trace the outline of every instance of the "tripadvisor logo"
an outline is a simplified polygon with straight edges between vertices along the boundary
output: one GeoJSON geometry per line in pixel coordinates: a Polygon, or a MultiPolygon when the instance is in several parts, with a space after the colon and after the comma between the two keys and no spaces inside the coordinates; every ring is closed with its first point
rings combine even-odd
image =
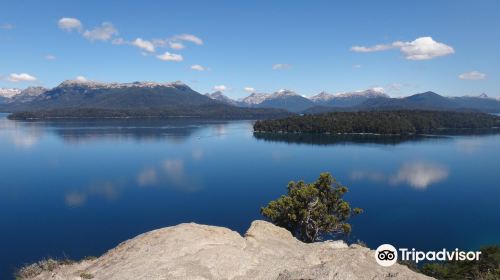
{"type": "Polygon", "coordinates": [[[473,261],[478,261],[481,253],[480,251],[460,251],[458,248],[452,251],[449,251],[445,249],[438,251],[416,251],[414,248],[410,250],[406,248],[399,248],[399,251],[393,246],[389,244],[383,244],[378,247],[375,252],[375,259],[379,265],[387,267],[396,263],[399,258],[402,261],[411,261],[418,264],[421,261],[466,261],[464,260],[473,261]]]}
{"type": "Polygon", "coordinates": [[[389,244],[383,244],[378,247],[375,253],[375,258],[378,264],[382,266],[390,266],[397,262],[398,257],[398,253],[396,249],[396,248],[389,244]]]}

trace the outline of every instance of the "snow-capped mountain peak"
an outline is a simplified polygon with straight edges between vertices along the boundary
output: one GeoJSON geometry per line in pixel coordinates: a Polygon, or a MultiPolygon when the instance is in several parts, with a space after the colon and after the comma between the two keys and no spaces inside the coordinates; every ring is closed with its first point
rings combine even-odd
{"type": "Polygon", "coordinates": [[[92,89],[105,88],[122,88],[141,87],[145,88],[162,87],[189,88],[186,84],[181,81],[170,82],[164,83],[160,83],[147,81],[143,82],[137,82],[139,81],[128,83],[109,83],[87,80],[76,79],[74,80],[67,80],[61,83],[58,87],[70,87],[77,86],[84,87],[92,89]]]}
{"type": "Polygon", "coordinates": [[[271,95],[270,98],[284,97],[291,96],[297,96],[299,95],[295,92],[291,90],[285,89],[281,89],[271,95]]]}
{"type": "Polygon", "coordinates": [[[75,80],[66,80],[61,83],[58,87],[65,87],[82,86],[92,88],[102,87],[107,86],[107,85],[108,84],[99,82],[87,80],[77,79],[73,79],[75,80]]]}
{"type": "Polygon", "coordinates": [[[239,102],[241,102],[247,105],[256,105],[261,103],[265,101],[270,95],[271,94],[261,93],[251,93],[250,95],[244,98],[239,102]]]}
{"type": "Polygon", "coordinates": [[[383,89],[381,88],[372,88],[370,89],[352,92],[343,93],[339,93],[335,95],[335,97],[340,98],[360,97],[374,98],[375,97],[390,97],[386,94],[385,94],[383,89]]]}
{"type": "Polygon", "coordinates": [[[35,87],[29,87],[25,89],[20,92],[20,95],[33,96],[37,96],[41,94],[42,94],[48,90],[48,89],[43,87],[37,86],[35,87]]]}
{"type": "Polygon", "coordinates": [[[217,92],[214,92],[210,94],[211,93],[206,93],[205,95],[213,99],[224,98],[229,98],[227,97],[220,91],[215,91],[217,92]]]}
{"type": "Polygon", "coordinates": [[[309,98],[311,100],[315,102],[325,102],[330,100],[334,98],[335,97],[334,95],[323,91],[323,92],[320,93],[309,98]]]}
{"type": "Polygon", "coordinates": [[[21,89],[13,88],[0,88],[0,97],[6,98],[10,98],[9,99],[21,93],[22,90],[21,89]]]}
{"type": "Polygon", "coordinates": [[[210,94],[208,93],[204,94],[208,97],[214,100],[216,100],[227,104],[236,105],[237,103],[237,101],[232,99],[229,97],[223,94],[224,93],[220,91],[216,91],[216,92],[210,94]]]}

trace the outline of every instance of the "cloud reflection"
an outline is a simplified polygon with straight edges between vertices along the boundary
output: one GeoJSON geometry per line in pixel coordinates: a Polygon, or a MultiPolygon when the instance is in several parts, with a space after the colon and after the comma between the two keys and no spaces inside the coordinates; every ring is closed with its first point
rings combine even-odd
{"type": "Polygon", "coordinates": [[[214,135],[220,139],[225,139],[227,133],[227,129],[225,124],[218,124],[213,126],[214,135]]]}
{"type": "Polygon", "coordinates": [[[148,168],[143,170],[138,174],[137,178],[137,182],[139,186],[146,186],[153,185],[157,182],[157,178],[158,176],[156,170],[153,168],[148,168]]]}
{"type": "Polygon", "coordinates": [[[370,171],[356,170],[350,173],[350,178],[355,181],[366,180],[378,183],[387,183],[394,185],[406,184],[417,189],[425,189],[429,186],[447,179],[449,175],[449,171],[447,167],[436,163],[420,161],[405,162],[395,173],[388,175],[378,171],[370,171]]]}
{"type": "Polygon", "coordinates": [[[16,147],[22,149],[30,149],[39,141],[43,134],[41,129],[35,126],[28,124],[24,124],[22,125],[14,121],[11,121],[4,118],[0,118],[0,136],[4,136],[9,141],[16,147]]]}
{"type": "Polygon", "coordinates": [[[64,198],[65,204],[70,207],[78,207],[83,206],[87,202],[90,197],[99,197],[103,198],[107,200],[115,200],[118,196],[118,189],[119,183],[110,181],[104,181],[102,182],[98,182],[92,183],[86,186],[83,190],[77,191],[72,191],[66,194],[64,198]]]}
{"type": "MultiPolygon", "coordinates": [[[[176,190],[192,192],[201,189],[201,177],[195,172],[186,170],[186,163],[184,159],[166,159],[156,167],[149,167],[144,169],[139,172],[136,179],[137,183],[140,187],[153,186],[165,186],[176,190]]],[[[197,159],[193,159],[194,162],[198,161],[197,159]]]]}
{"type": "Polygon", "coordinates": [[[474,138],[470,139],[461,139],[456,141],[456,146],[458,151],[467,154],[472,154],[477,152],[481,150],[482,146],[482,141],[478,139],[474,138]]]}
{"type": "Polygon", "coordinates": [[[32,132],[21,132],[17,131],[11,135],[11,138],[12,142],[16,147],[24,149],[29,149],[33,147],[39,140],[41,136],[41,134],[40,133],[32,132]]]}
{"type": "Polygon", "coordinates": [[[204,153],[202,149],[198,149],[196,148],[192,150],[192,156],[193,160],[197,161],[201,161],[204,157],[204,153]]]}
{"type": "Polygon", "coordinates": [[[84,205],[86,201],[87,197],[87,195],[83,193],[76,192],[72,192],[65,195],[65,203],[67,206],[74,207],[78,207],[84,205]]]}
{"type": "Polygon", "coordinates": [[[350,177],[353,181],[366,180],[376,182],[382,182],[386,181],[386,175],[380,172],[364,171],[357,170],[359,171],[355,171],[351,172],[350,177]]]}
{"type": "Polygon", "coordinates": [[[441,165],[436,164],[432,163],[421,162],[405,163],[395,175],[390,178],[390,183],[396,185],[402,183],[406,183],[415,188],[422,189],[426,189],[429,185],[445,180],[449,176],[449,172],[447,168],[441,165]]]}

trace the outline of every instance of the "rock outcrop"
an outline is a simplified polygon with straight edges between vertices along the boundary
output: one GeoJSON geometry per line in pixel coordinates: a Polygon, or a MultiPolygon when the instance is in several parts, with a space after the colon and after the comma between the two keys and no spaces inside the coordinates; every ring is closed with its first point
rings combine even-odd
{"type": "Polygon", "coordinates": [[[188,223],[147,232],[120,244],[97,259],[82,261],[78,263],[58,266],[49,271],[44,271],[30,279],[94,279],[98,280],[129,279],[269,279],[283,280],[288,279],[432,279],[414,272],[404,266],[397,264],[390,267],[383,267],[377,264],[374,258],[374,251],[357,245],[348,246],[340,241],[329,241],[310,244],[303,243],[294,238],[288,231],[263,221],[254,221],[244,237],[226,228],[188,223]]]}

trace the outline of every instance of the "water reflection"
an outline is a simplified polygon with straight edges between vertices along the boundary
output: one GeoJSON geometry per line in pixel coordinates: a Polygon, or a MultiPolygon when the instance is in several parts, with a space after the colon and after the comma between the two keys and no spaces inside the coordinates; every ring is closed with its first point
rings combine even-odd
{"type": "Polygon", "coordinates": [[[119,192],[119,188],[123,188],[124,184],[119,181],[102,181],[91,183],[85,187],[81,190],[73,190],[65,194],[64,201],[67,206],[74,207],[78,207],[83,206],[87,202],[90,197],[98,197],[106,199],[107,201],[111,201],[117,199],[119,192]]]}
{"type": "MultiPolygon", "coordinates": [[[[188,192],[194,192],[200,190],[202,187],[202,181],[201,177],[194,169],[186,170],[187,162],[183,159],[166,159],[156,167],[148,167],[143,169],[137,174],[136,181],[139,187],[148,187],[150,186],[165,187],[179,191],[188,192]]],[[[193,163],[202,159],[200,158],[193,158],[193,163]]]]}
{"type": "Polygon", "coordinates": [[[403,163],[397,172],[387,175],[385,173],[376,171],[364,171],[358,170],[351,172],[350,177],[353,181],[362,180],[366,180],[378,183],[387,183],[394,185],[406,184],[417,189],[425,189],[431,185],[446,180],[449,175],[449,169],[443,165],[431,162],[417,161],[407,162],[403,163]]]}
{"type": "Polygon", "coordinates": [[[84,204],[85,204],[87,197],[85,194],[78,192],[74,191],[65,195],[65,203],[67,206],[74,207],[78,207],[83,205],[84,204]]]}
{"type": "Polygon", "coordinates": [[[200,161],[202,160],[204,156],[204,152],[203,150],[198,148],[194,148],[191,152],[192,157],[194,161],[200,161]]]}
{"type": "Polygon", "coordinates": [[[1,118],[0,128],[11,127],[14,129],[21,128],[32,133],[25,135],[18,135],[16,139],[18,143],[28,145],[36,141],[34,132],[38,131],[49,130],[61,138],[66,142],[74,144],[84,144],[92,141],[109,140],[132,140],[140,142],[150,142],[167,140],[173,143],[183,143],[195,134],[208,125],[213,127],[213,135],[222,138],[226,133],[227,121],[220,121],[181,119],[122,119],[71,121],[39,121],[33,122],[11,121],[5,118],[1,118]]]}
{"type": "Polygon", "coordinates": [[[43,130],[38,127],[30,125],[26,126],[16,122],[10,121],[0,115],[0,137],[6,138],[10,142],[17,148],[24,149],[30,149],[38,143],[42,136],[43,130]]]}
{"type": "Polygon", "coordinates": [[[156,170],[153,168],[147,168],[141,171],[140,171],[137,177],[137,184],[142,187],[153,185],[157,183],[158,178],[156,170]]]}
{"type": "Polygon", "coordinates": [[[76,260],[88,255],[100,255],[120,242],[148,230],[190,221],[225,226],[244,233],[252,220],[261,219],[259,208],[284,193],[287,181],[294,179],[314,180],[321,171],[331,171],[340,182],[350,181],[349,202],[365,209],[365,214],[353,219],[353,234],[373,248],[386,241],[399,247],[416,246],[424,249],[470,247],[499,242],[499,216],[498,159],[500,155],[500,135],[488,136],[412,137],[388,137],[364,135],[339,136],[285,135],[264,138],[253,134],[251,122],[136,120],[116,120],[85,122],[14,122],[0,118],[0,205],[2,230],[0,236],[0,279],[9,279],[11,268],[48,256],[61,257],[64,252],[76,260]],[[463,211],[463,201],[469,201],[471,197],[476,197],[467,211],[463,211]],[[287,145],[287,143],[303,143],[307,145],[287,145]],[[463,224],[464,219],[473,223],[463,224]]]}
{"type": "Polygon", "coordinates": [[[473,154],[477,152],[482,148],[483,144],[480,138],[473,138],[469,139],[465,138],[467,139],[457,139],[455,144],[459,152],[467,154],[473,154]]]}
{"type": "Polygon", "coordinates": [[[437,183],[446,179],[449,175],[449,170],[444,166],[439,164],[426,162],[413,162],[409,163],[405,163],[399,170],[395,175],[390,178],[390,183],[395,185],[403,183],[406,183],[415,188],[424,189],[428,187],[429,185],[437,183]]]}
{"type": "Polygon", "coordinates": [[[253,134],[256,139],[271,142],[284,142],[290,144],[326,145],[349,144],[353,143],[360,144],[367,143],[387,145],[395,145],[412,141],[423,141],[433,139],[447,139],[440,136],[401,135],[393,135],[389,136],[383,135],[361,134],[336,135],[316,134],[303,134],[281,133],[268,133],[256,132],[253,134]]]}

